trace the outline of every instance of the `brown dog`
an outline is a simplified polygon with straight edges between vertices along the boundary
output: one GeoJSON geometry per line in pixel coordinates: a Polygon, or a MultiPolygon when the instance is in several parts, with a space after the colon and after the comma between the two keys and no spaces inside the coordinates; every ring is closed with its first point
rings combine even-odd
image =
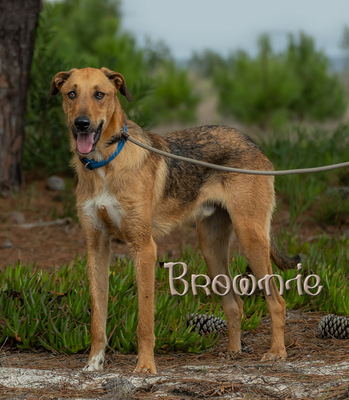
{"type": "MultiPolygon", "coordinates": [[[[50,95],[61,92],[68,126],[71,131],[71,148],[74,153],[73,164],[78,176],[78,183],[76,193],[79,218],[86,237],[92,313],[91,329],[92,343],[90,355],[85,369],[89,371],[103,370],[104,354],[107,343],[106,328],[108,293],[108,270],[110,255],[110,236],[115,235],[128,243],[135,263],[137,279],[139,306],[139,318],[137,330],[139,356],[135,371],[155,373],[154,350],[154,270],[156,259],[156,246],[154,239],[168,232],[185,218],[195,215],[200,245],[211,277],[221,274],[229,275],[229,239],[234,229],[242,249],[257,279],[273,273],[270,258],[282,269],[295,267],[299,260],[298,256],[292,258],[282,255],[275,245],[270,230],[270,225],[274,204],[274,177],[236,174],[218,171],[157,155],[127,141],[123,148],[126,122],[129,135],[144,143],[169,152],[226,166],[259,170],[271,170],[272,165],[255,143],[238,131],[225,126],[207,126],[175,132],[160,137],[152,133],[143,131],[138,125],[126,119],[117,96],[118,91],[131,102],[131,95],[121,74],[105,69],[84,68],[57,73],[52,80],[50,95]],[[114,160],[116,149],[120,152],[114,160]]],[[[271,319],[272,332],[271,347],[263,359],[285,359],[284,331],[285,303],[272,279],[272,295],[266,297],[271,319]]],[[[231,291],[222,299],[228,326],[228,352],[241,352],[240,331],[243,308],[241,299],[231,291]]]]}

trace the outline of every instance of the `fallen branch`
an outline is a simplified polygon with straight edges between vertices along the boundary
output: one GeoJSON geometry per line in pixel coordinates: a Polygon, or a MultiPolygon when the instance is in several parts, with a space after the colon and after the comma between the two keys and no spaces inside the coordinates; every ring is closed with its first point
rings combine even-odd
{"type": "Polygon", "coordinates": [[[27,223],[16,225],[14,226],[16,226],[23,229],[28,229],[40,227],[55,226],[70,224],[72,221],[73,220],[69,217],[66,218],[58,219],[57,219],[53,221],[43,221],[31,223],[27,223]]]}

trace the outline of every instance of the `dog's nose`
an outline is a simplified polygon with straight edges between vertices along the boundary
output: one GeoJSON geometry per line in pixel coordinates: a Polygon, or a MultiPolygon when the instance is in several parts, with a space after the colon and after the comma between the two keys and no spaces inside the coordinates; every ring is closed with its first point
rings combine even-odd
{"type": "Polygon", "coordinates": [[[82,117],[78,117],[74,120],[74,124],[77,130],[81,131],[85,131],[89,128],[90,124],[90,120],[89,118],[85,116],[80,116],[82,117]]]}

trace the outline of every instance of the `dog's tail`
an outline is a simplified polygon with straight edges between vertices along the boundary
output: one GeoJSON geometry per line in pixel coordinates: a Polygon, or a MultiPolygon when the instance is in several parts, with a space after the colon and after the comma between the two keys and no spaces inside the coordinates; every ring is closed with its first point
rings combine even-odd
{"type": "Polygon", "coordinates": [[[275,264],[280,268],[278,269],[285,270],[295,268],[296,268],[298,263],[300,263],[301,259],[301,258],[298,254],[292,257],[290,257],[282,253],[280,249],[278,248],[274,237],[272,232],[270,232],[270,254],[271,258],[275,264]]]}

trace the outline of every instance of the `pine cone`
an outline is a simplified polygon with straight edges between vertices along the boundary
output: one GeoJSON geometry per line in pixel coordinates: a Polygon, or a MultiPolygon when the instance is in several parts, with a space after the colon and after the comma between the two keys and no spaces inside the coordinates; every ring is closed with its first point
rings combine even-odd
{"type": "Polygon", "coordinates": [[[318,329],[318,335],[322,338],[349,339],[349,318],[341,316],[337,316],[333,314],[329,314],[322,318],[323,319],[319,322],[318,329]]]}
{"type": "Polygon", "coordinates": [[[213,315],[203,314],[191,314],[187,316],[187,326],[191,326],[193,330],[199,331],[199,334],[202,335],[208,334],[214,331],[223,331],[227,330],[227,325],[226,321],[219,317],[213,315]]]}

